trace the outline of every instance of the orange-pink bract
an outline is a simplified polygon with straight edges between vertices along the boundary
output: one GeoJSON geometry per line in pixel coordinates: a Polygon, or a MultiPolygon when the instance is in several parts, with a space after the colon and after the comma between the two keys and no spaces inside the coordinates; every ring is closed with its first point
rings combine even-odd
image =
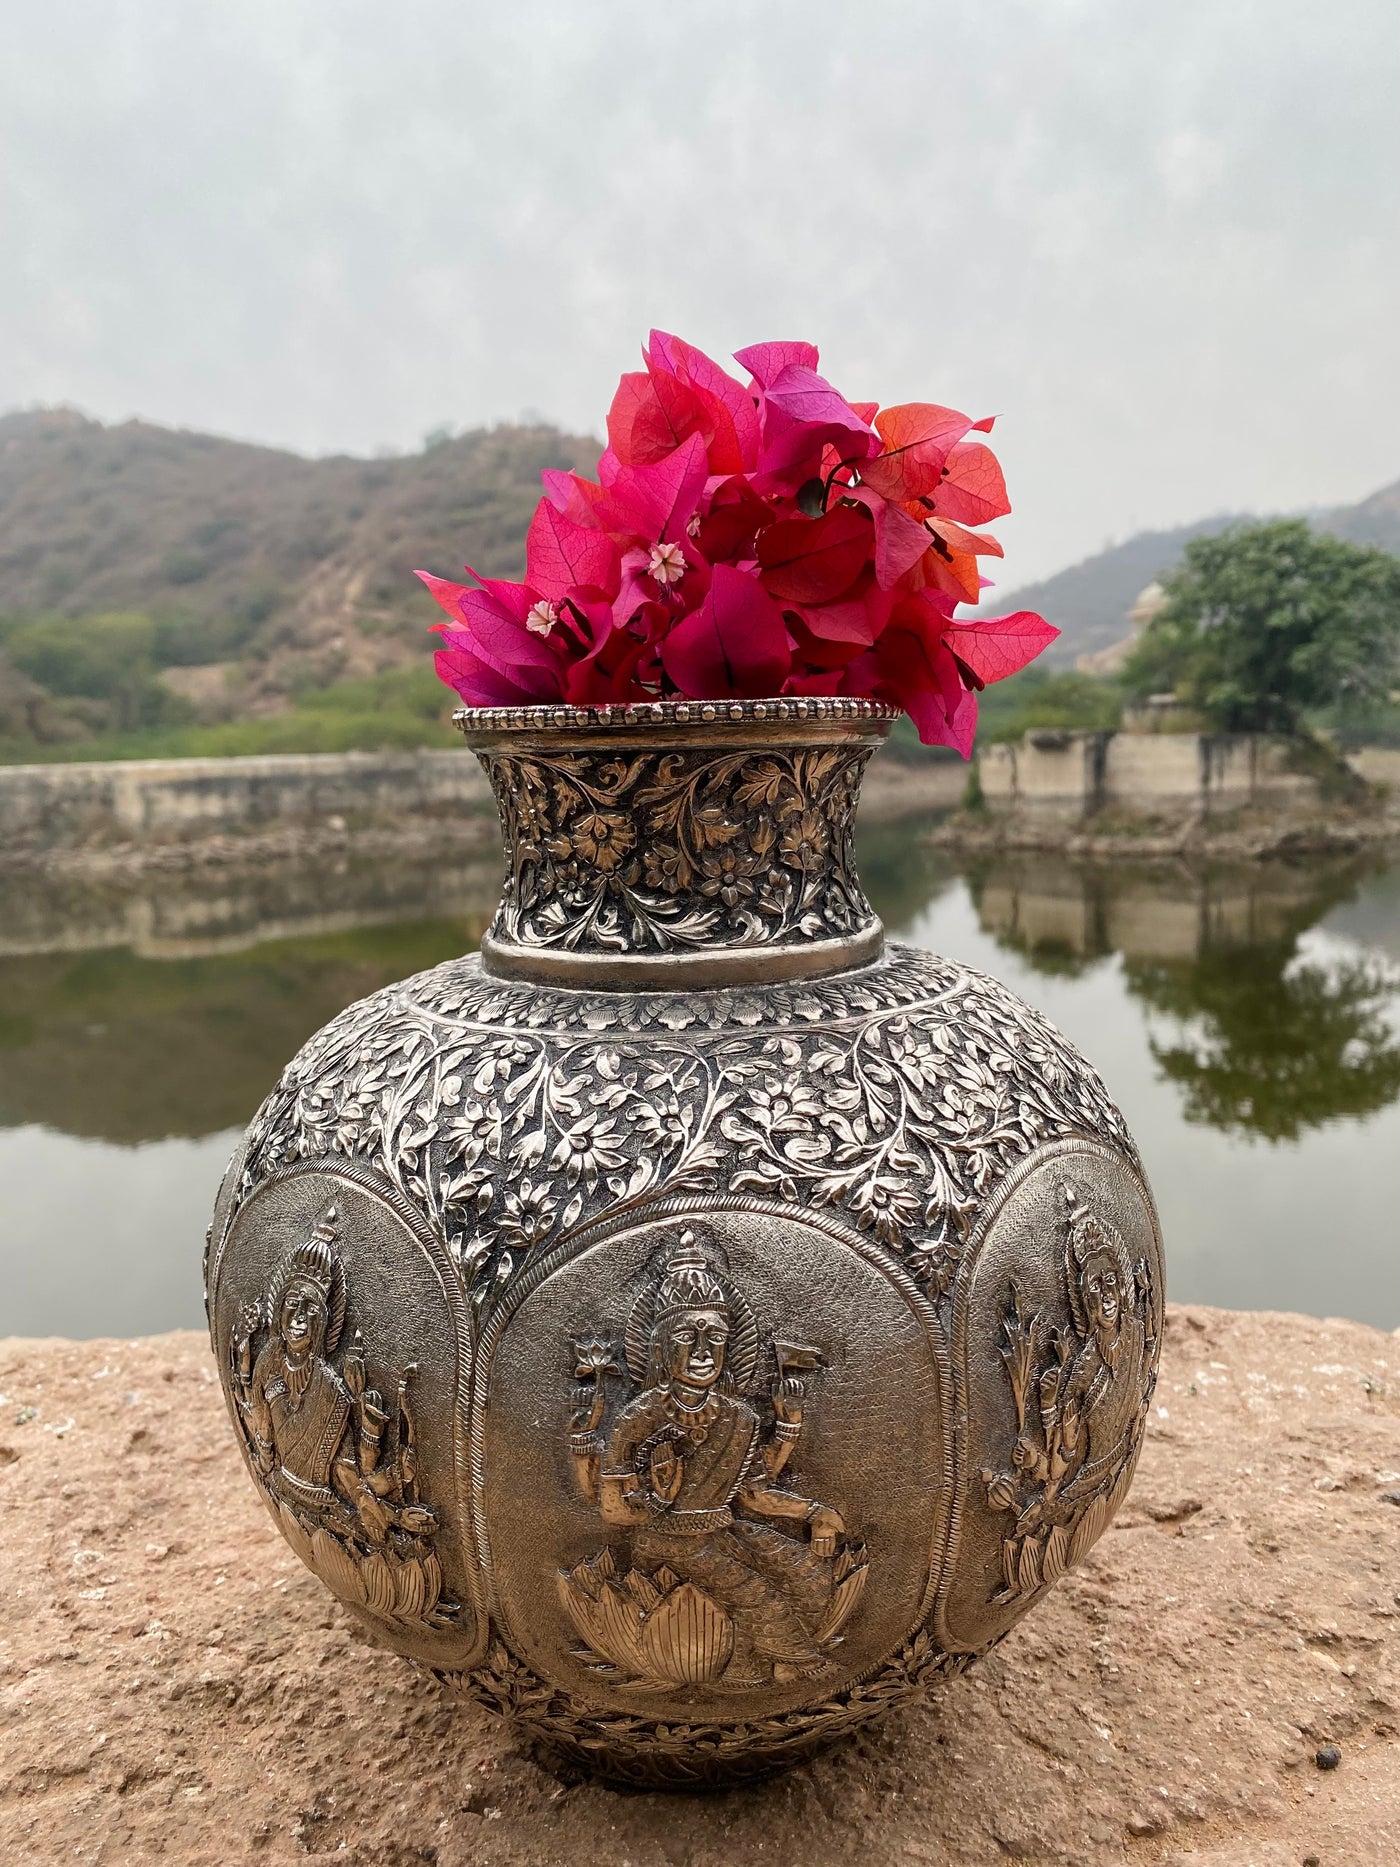
{"type": "Polygon", "coordinates": [[[999,464],[980,434],[992,426],[935,404],[852,404],[819,374],[816,347],[798,342],[766,342],[736,353],[746,384],[681,339],[654,331],[643,354],[645,369],[623,375],[606,422],[609,440],[594,480],[551,470],[528,534],[526,576],[520,583],[477,576],[466,586],[418,573],[447,615],[436,670],[469,704],[620,703],[670,697],[717,699],[790,693],[867,695],[904,708],[925,740],[970,752],[976,727],[976,690],[1023,667],[1059,633],[1030,611],[997,618],[958,617],[958,607],[976,603],[984,584],[977,560],[1002,553],[994,537],[975,529],[1010,511],[999,464]]]}

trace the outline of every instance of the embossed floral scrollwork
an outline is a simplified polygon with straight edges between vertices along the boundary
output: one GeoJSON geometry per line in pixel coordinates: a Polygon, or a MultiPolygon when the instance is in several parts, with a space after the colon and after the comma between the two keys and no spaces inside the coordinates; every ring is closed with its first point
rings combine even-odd
{"type": "Polygon", "coordinates": [[[509,877],[493,934],[525,946],[601,952],[670,951],[716,941],[742,945],[837,937],[874,923],[854,868],[851,833],[859,780],[870,747],[856,744],[818,750],[709,754],[684,750],[627,757],[576,752],[546,758],[497,753],[484,754],[505,827],[509,877]]]}
{"type": "Polygon", "coordinates": [[[976,1210],[995,1181],[1044,1141],[1075,1132],[1103,1133],[1129,1153],[1132,1145],[1100,1083],[1054,1030],[996,983],[948,962],[907,952],[872,970],[769,995],[776,1028],[759,1022],[761,1001],[751,994],[589,994],[501,984],[469,960],[383,993],[334,1021],[295,1061],[253,1125],[243,1192],[287,1161],[331,1152],[365,1160],[421,1205],[440,1228],[479,1312],[528,1261],[571,1231],[641,1198],[688,1193],[752,1194],[824,1206],[890,1250],[934,1296],[950,1289],[976,1210]]]}

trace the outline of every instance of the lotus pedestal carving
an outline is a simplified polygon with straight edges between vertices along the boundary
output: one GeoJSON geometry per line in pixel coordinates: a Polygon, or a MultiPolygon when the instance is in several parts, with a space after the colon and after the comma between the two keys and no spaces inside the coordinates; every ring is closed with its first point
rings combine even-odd
{"type": "Polygon", "coordinates": [[[770,1770],[962,1670],[1006,1632],[1100,1536],[1131,1483],[1155,1376],[1163,1299],[1158,1225],[1135,1148],[1096,1074],[1055,1030],[993,979],[885,940],[855,873],[851,835],[861,773],[892,716],[864,701],[787,700],[603,710],[489,710],[460,716],[500,802],[508,859],[503,901],[483,949],[355,1004],[307,1043],[254,1119],[228,1171],[211,1228],[206,1281],[213,1345],[248,1468],[283,1534],[370,1633],[521,1724],[548,1753],[634,1784],[702,1784],[770,1770]]]}

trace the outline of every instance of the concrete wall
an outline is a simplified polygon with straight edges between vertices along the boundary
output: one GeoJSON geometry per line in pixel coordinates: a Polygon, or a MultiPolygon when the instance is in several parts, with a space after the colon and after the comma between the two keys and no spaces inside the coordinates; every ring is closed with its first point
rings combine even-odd
{"type": "Polygon", "coordinates": [[[476,758],[464,749],[387,754],[295,755],[0,767],[0,850],[46,849],[188,840],[300,822],[321,823],[336,817],[350,824],[491,809],[490,791],[476,758]]]}
{"type": "Polygon", "coordinates": [[[1208,814],[1252,804],[1273,805],[1316,800],[1316,784],[1311,778],[1287,770],[1287,746],[1256,735],[1156,734],[1038,730],[1027,733],[1018,744],[989,746],[980,754],[982,791],[989,804],[1073,818],[1106,805],[1138,809],[1197,809],[1208,814]]]}
{"type": "Polygon", "coordinates": [[[1365,747],[1348,754],[1348,763],[1367,782],[1388,787],[1400,794],[1400,748],[1378,747],[1365,747]]]}

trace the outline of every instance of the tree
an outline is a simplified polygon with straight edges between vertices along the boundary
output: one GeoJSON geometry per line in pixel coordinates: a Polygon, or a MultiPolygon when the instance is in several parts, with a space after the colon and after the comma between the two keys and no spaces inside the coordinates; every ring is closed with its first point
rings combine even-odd
{"type": "Polygon", "coordinates": [[[1328,706],[1361,706],[1385,700],[1396,681],[1400,622],[1400,558],[1312,531],[1304,521],[1287,520],[1241,527],[1188,543],[1182,567],[1164,579],[1167,607],[1150,623],[1124,670],[1124,685],[1139,696],[1169,690],[1198,710],[1216,730],[1297,734],[1305,712],[1328,706]]]}

